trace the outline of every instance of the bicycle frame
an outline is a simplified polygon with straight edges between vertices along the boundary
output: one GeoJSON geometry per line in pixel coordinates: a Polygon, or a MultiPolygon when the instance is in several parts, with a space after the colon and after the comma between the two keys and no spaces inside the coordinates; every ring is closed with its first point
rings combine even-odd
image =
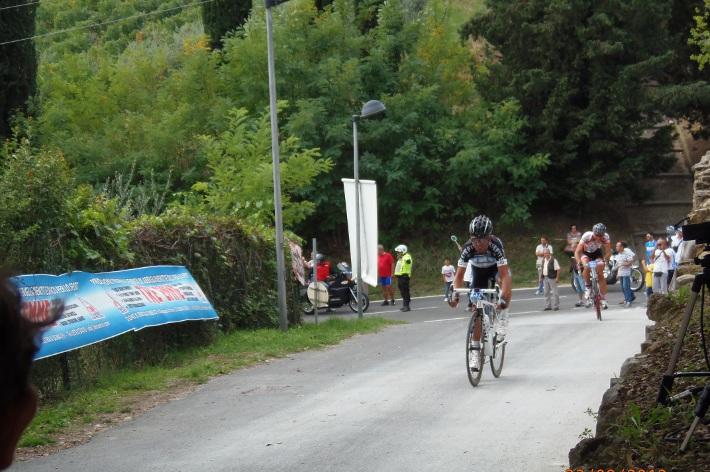
{"type": "MultiPolygon", "coordinates": [[[[470,300],[472,304],[472,308],[473,316],[477,316],[479,312],[484,319],[484,325],[486,328],[483,333],[477,333],[479,340],[484,335],[489,335],[485,332],[493,326],[497,316],[497,304],[500,293],[499,289],[454,288],[453,291],[460,294],[468,294],[470,300]],[[493,316],[490,315],[492,311],[493,316]]],[[[494,354],[491,349],[489,352],[484,352],[485,355],[490,356],[494,354]]],[[[486,343],[486,349],[490,348],[492,344],[486,343]]]]}

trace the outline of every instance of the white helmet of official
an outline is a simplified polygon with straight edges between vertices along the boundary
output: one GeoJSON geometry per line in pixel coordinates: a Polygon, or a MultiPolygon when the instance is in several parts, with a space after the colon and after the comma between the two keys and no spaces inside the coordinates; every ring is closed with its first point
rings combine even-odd
{"type": "Polygon", "coordinates": [[[407,253],[408,250],[406,245],[400,244],[395,248],[395,252],[405,254],[403,253],[407,253]]]}

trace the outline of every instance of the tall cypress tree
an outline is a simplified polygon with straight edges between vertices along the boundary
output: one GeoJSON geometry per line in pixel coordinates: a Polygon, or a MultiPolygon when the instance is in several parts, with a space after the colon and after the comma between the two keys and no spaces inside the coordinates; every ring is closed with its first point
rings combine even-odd
{"type": "Polygon", "coordinates": [[[228,33],[243,25],[249,16],[252,4],[252,0],[215,0],[217,1],[202,4],[202,16],[205,32],[210,38],[210,44],[213,49],[221,49],[223,45],[222,38],[228,33]]]}
{"type": "Polygon", "coordinates": [[[463,35],[483,38],[493,48],[489,73],[477,74],[481,83],[480,90],[494,100],[512,96],[519,100],[530,125],[528,136],[528,152],[545,152],[551,156],[550,175],[556,176],[546,182],[551,200],[566,195],[571,203],[586,202],[625,190],[638,197],[640,177],[658,172],[670,163],[670,130],[659,126],[666,116],[689,116],[700,119],[710,94],[694,92],[707,90],[707,83],[700,82],[697,68],[691,67],[687,40],[691,25],[691,13],[703,0],[563,0],[552,2],[545,0],[487,0],[487,11],[464,26],[463,35]]]}
{"type": "MultiPolygon", "coordinates": [[[[9,136],[10,132],[10,122],[12,115],[19,111],[27,112],[27,101],[34,95],[36,88],[37,59],[33,40],[27,40],[10,44],[0,45],[0,137],[9,136]]],[[[35,32],[35,17],[37,4],[0,10],[0,43],[33,36],[35,32]]],[[[0,6],[9,6],[17,4],[16,0],[0,0],[0,6]]]]}

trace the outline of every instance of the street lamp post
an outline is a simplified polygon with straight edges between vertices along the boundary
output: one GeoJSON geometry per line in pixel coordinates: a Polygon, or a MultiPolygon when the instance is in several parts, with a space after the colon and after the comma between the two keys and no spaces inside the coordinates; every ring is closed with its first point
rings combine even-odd
{"type": "Polygon", "coordinates": [[[277,275],[277,282],[279,313],[279,326],[282,331],[287,331],[288,325],[285,279],[285,266],[281,191],[280,164],[279,135],[276,102],[275,67],[272,19],[271,8],[288,0],[265,0],[267,36],[268,70],[272,151],[273,178],[274,194],[275,229],[275,240],[277,275]]]}
{"type": "Polygon", "coordinates": [[[363,318],[362,297],[363,289],[361,264],[362,260],[361,253],[361,238],[360,227],[361,223],[360,212],[360,194],[359,171],[359,161],[358,138],[357,123],[359,119],[365,119],[384,112],[386,108],[382,102],[375,100],[371,100],[363,105],[360,115],[352,115],[353,133],[354,180],[355,186],[356,240],[357,268],[357,306],[358,318],[363,318]]]}

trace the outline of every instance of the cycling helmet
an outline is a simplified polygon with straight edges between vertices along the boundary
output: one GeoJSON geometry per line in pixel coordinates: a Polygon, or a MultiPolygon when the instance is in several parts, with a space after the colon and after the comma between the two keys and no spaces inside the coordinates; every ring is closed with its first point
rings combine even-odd
{"type": "Polygon", "coordinates": [[[607,230],[606,226],[602,223],[598,223],[594,225],[592,230],[594,234],[600,236],[604,236],[607,230]]]}
{"type": "Polygon", "coordinates": [[[479,215],[472,220],[469,226],[469,232],[472,237],[478,238],[482,238],[492,234],[493,228],[492,222],[487,216],[483,215],[479,215]]]}
{"type": "Polygon", "coordinates": [[[404,254],[408,250],[406,245],[400,244],[395,248],[395,252],[404,254]]]}
{"type": "Polygon", "coordinates": [[[324,261],[325,260],[325,256],[323,254],[319,253],[317,253],[316,256],[316,261],[319,263],[324,261]]]}
{"type": "Polygon", "coordinates": [[[676,229],[673,225],[669,225],[666,229],[667,235],[670,236],[674,235],[676,233],[676,229]]]}

